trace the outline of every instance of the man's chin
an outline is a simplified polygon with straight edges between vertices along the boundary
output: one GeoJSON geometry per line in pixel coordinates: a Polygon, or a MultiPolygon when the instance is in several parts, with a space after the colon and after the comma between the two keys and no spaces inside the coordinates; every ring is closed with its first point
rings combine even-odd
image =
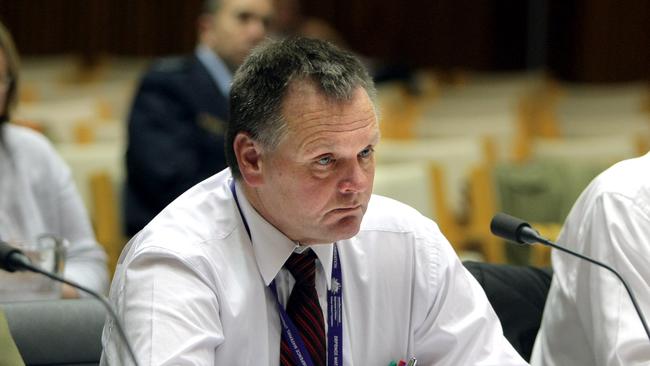
{"type": "Polygon", "coordinates": [[[336,239],[331,241],[345,240],[354,237],[358,233],[360,229],[361,221],[362,217],[354,215],[355,216],[347,216],[341,219],[332,227],[332,231],[335,235],[336,239]]]}
{"type": "Polygon", "coordinates": [[[333,224],[329,224],[320,226],[317,236],[308,239],[304,239],[300,241],[303,245],[322,244],[327,244],[352,238],[360,231],[360,220],[354,217],[346,217],[333,224]]]}

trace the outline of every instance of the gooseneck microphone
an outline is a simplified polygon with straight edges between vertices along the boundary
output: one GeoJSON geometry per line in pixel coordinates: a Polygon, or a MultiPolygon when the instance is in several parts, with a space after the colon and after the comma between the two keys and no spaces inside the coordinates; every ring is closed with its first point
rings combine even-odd
{"type": "Polygon", "coordinates": [[[31,264],[31,262],[27,256],[18,249],[4,242],[0,241],[0,268],[1,268],[9,272],[14,272],[17,270],[19,270],[25,266],[31,264]]]}
{"type": "Polygon", "coordinates": [[[65,279],[55,274],[40,268],[32,264],[30,259],[20,250],[4,242],[0,241],[0,267],[8,272],[23,271],[29,271],[41,274],[53,280],[69,285],[90,295],[101,302],[115,322],[117,329],[127,348],[130,357],[135,366],[139,366],[136,357],[117,316],[110,305],[104,297],[96,292],[74,282],[65,279]]]}
{"type": "Polygon", "coordinates": [[[624,286],[630,298],[649,340],[650,340],[650,331],[641,310],[631,289],[619,273],[608,265],[571,250],[563,247],[545,238],[532,228],[530,224],[518,218],[502,213],[497,213],[492,219],[490,226],[491,232],[495,235],[510,241],[520,244],[529,244],[540,243],[549,246],[587,261],[602,267],[613,273],[621,282],[624,286]]]}

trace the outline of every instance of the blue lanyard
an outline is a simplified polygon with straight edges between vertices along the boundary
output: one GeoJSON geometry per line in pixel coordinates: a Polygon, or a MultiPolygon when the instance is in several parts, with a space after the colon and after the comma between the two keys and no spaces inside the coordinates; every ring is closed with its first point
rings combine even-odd
{"type": "MultiPolygon", "coordinates": [[[[342,332],[343,325],[342,312],[342,275],[337,247],[334,243],[332,265],[331,285],[328,291],[328,346],[327,350],[328,360],[327,366],[338,366],[342,365],[343,357],[342,332]]],[[[311,358],[302,340],[296,327],[288,315],[283,307],[279,302],[275,282],[274,280],[269,286],[275,297],[278,307],[282,327],[282,331],[290,346],[293,352],[294,361],[298,364],[304,366],[314,366],[311,358]]],[[[249,226],[241,210],[236,192],[234,180],[230,183],[230,188],[243,221],[246,230],[252,243],[252,238],[249,226]]]]}

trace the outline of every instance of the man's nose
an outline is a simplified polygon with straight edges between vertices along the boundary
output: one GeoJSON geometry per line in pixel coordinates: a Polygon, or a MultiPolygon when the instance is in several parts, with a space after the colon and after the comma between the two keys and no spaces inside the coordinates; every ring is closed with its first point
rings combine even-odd
{"type": "Polygon", "coordinates": [[[258,42],[262,40],[266,36],[267,30],[267,24],[262,18],[256,18],[249,21],[248,28],[247,30],[251,40],[258,42]]]}
{"type": "Polygon", "coordinates": [[[359,161],[355,161],[346,168],[339,184],[339,191],[342,193],[358,193],[363,192],[368,189],[370,182],[370,175],[373,173],[368,168],[361,165],[359,161]]]}

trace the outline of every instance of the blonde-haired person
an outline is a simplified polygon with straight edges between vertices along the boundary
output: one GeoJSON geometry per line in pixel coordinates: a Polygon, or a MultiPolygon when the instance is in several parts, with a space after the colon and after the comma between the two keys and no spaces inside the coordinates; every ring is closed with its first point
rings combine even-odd
{"type": "MultiPolygon", "coordinates": [[[[45,137],[32,130],[9,123],[11,119],[11,113],[17,104],[19,80],[19,57],[9,32],[0,22],[0,240],[7,242],[34,242],[42,235],[48,234],[68,240],[70,244],[65,257],[65,277],[102,293],[106,291],[108,283],[108,277],[105,252],[96,240],[86,211],[71,177],[70,170],[45,137]]],[[[62,296],[66,298],[80,297],[76,289],[64,286],[62,296]]]]}

